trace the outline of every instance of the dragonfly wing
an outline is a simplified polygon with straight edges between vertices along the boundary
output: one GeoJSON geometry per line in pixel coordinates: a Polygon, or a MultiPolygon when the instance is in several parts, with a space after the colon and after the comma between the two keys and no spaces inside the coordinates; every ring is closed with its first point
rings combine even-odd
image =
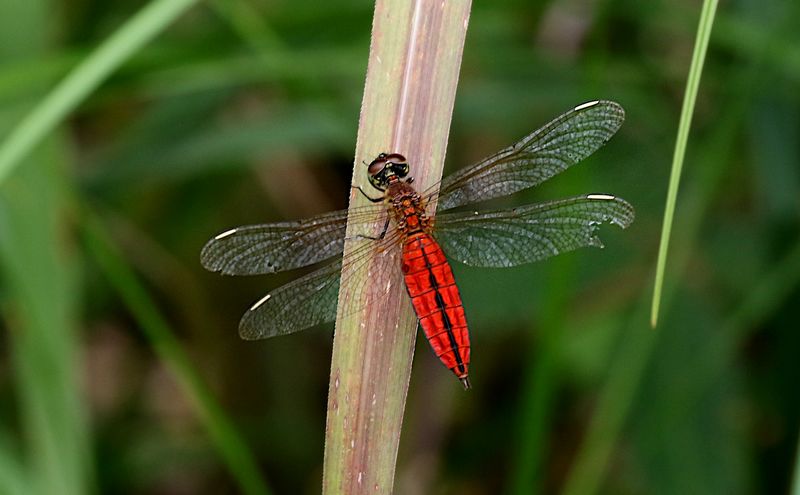
{"type": "Polygon", "coordinates": [[[331,321],[335,320],[342,262],[339,260],[278,288],[255,303],[243,316],[239,325],[240,336],[244,339],[253,340],[288,334],[331,321]]]}
{"type": "Polygon", "coordinates": [[[381,240],[369,241],[363,240],[361,245],[348,252],[345,256],[285,285],[279,287],[255,303],[242,317],[239,327],[240,336],[245,339],[253,340],[288,334],[335,320],[341,280],[345,280],[348,290],[342,295],[345,314],[350,314],[385,298],[390,293],[391,285],[377,286],[370,281],[354,282],[351,277],[357,276],[361,268],[368,263],[372,272],[387,275],[389,281],[393,271],[399,271],[400,264],[399,251],[399,242],[402,238],[399,231],[394,231],[381,240]]]}
{"type": "Polygon", "coordinates": [[[201,263],[208,270],[229,275],[250,275],[270,273],[306,266],[342,253],[343,249],[347,218],[347,210],[340,210],[303,220],[239,227],[222,233],[210,240],[203,248],[201,254],[201,263]]]}
{"type": "Polygon", "coordinates": [[[471,166],[452,174],[443,181],[439,194],[438,209],[443,210],[507,195],[539,184],[579,162],[597,150],[615,134],[624,120],[624,110],[619,104],[609,101],[595,101],[580,105],[555,119],[511,146],[471,166]]]}
{"type": "Polygon", "coordinates": [[[610,223],[625,228],[633,222],[634,208],[621,198],[602,194],[592,194],[572,198],[525,206],[507,210],[481,213],[451,213],[437,216],[435,236],[449,257],[468,265],[484,267],[509,267],[540,260],[585,246],[603,246],[596,234],[599,224],[610,223]]]}

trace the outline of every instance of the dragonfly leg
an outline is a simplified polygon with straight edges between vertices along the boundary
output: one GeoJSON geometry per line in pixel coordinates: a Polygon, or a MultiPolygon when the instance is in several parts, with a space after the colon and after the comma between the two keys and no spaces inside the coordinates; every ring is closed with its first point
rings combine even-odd
{"type": "Polygon", "coordinates": [[[383,197],[373,198],[368,195],[360,186],[351,186],[352,189],[356,189],[366,198],[370,201],[374,203],[382,202],[384,199],[383,197]]]}
{"type": "Polygon", "coordinates": [[[357,234],[351,237],[346,237],[345,240],[363,239],[374,240],[372,241],[379,240],[383,240],[385,237],[388,230],[389,224],[391,219],[387,216],[384,226],[381,233],[377,236],[370,236],[359,234],[357,234]]]}

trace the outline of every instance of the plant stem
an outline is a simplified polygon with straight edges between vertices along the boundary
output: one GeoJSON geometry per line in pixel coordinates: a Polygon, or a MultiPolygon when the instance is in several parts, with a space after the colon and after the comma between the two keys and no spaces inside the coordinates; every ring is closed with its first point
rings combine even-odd
{"type": "MultiPolygon", "coordinates": [[[[378,258],[397,255],[395,251],[376,254],[356,272],[343,277],[333,352],[328,407],[323,482],[323,494],[391,493],[401,426],[411,367],[417,322],[398,271],[370,270],[378,258]],[[366,284],[370,287],[391,287],[388,296],[366,303],[346,297],[366,284]],[[363,304],[363,310],[355,311],[348,304],[363,304]]],[[[353,185],[366,186],[366,169],[361,161],[371,161],[379,152],[398,152],[408,157],[418,190],[425,190],[440,179],[449,130],[470,6],[470,0],[437,1],[431,0],[377,0],[374,17],[372,40],[355,157],[353,185]]],[[[351,207],[365,205],[366,201],[356,190],[351,196],[351,207]]],[[[355,246],[348,242],[345,255],[355,246]]],[[[357,234],[348,227],[348,237],[357,234]]]]}

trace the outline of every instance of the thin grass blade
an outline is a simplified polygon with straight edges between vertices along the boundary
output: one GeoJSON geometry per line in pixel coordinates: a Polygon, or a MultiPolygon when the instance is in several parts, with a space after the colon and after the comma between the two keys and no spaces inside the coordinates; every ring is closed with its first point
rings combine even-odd
{"type": "Polygon", "coordinates": [[[0,185],[6,180],[9,174],[34,147],[63,120],[115,70],[146,43],[160,33],[178,17],[196,2],[196,0],[154,0],[132,17],[76,67],[16,125],[0,144],[0,185]]]}
{"type": "Polygon", "coordinates": [[[651,325],[654,329],[657,324],[664,280],[664,275],[677,197],[689,133],[701,76],[718,2],[717,0],[704,0],[699,22],[697,34],[685,92],[674,153],[663,222],[656,269],[653,297],[651,305],[650,320],[651,325]]]}
{"type": "Polygon", "coordinates": [[[228,417],[194,367],[162,315],[136,276],[110,242],[100,221],[87,211],[85,216],[83,233],[86,245],[138,323],[159,356],[167,365],[186,394],[191,400],[199,417],[242,492],[249,495],[267,495],[271,493],[259,472],[256,460],[228,417]]]}

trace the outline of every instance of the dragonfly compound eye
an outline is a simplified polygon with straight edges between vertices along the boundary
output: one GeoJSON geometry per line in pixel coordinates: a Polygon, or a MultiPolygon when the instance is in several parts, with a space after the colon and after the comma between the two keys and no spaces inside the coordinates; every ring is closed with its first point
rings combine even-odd
{"type": "Polygon", "coordinates": [[[403,161],[390,161],[389,166],[394,174],[395,173],[398,177],[402,178],[407,176],[409,172],[409,165],[405,159],[400,155],[394,155],[400,157],[403,161]]]}
{"type": "Polygon", "coordinates": [[[370,164],[369,162],[367,172],[370,177],[374,176],[380,173],[385,167],[387,163],[387,155],[384,153],[380,153],[370,164]]]}
{"type": "Polygon", "coordinates": [[[383,191],[387,188],[388,181],[386,176],[387,172],[386,162],[383,154],[381,154],[368,165],[368,178],[371,185],[377,189],[383,191]]]}
{"type": "Polygon", "coordinates": [[[404,156],[396,153],[389,154],[381,153],[368,165],[368,175],[370,183],[376,188],[380,190],[386,190],[392,176],[396,176],[402,178],[408,175],[409,169],[408,163],[404,156]]]}

